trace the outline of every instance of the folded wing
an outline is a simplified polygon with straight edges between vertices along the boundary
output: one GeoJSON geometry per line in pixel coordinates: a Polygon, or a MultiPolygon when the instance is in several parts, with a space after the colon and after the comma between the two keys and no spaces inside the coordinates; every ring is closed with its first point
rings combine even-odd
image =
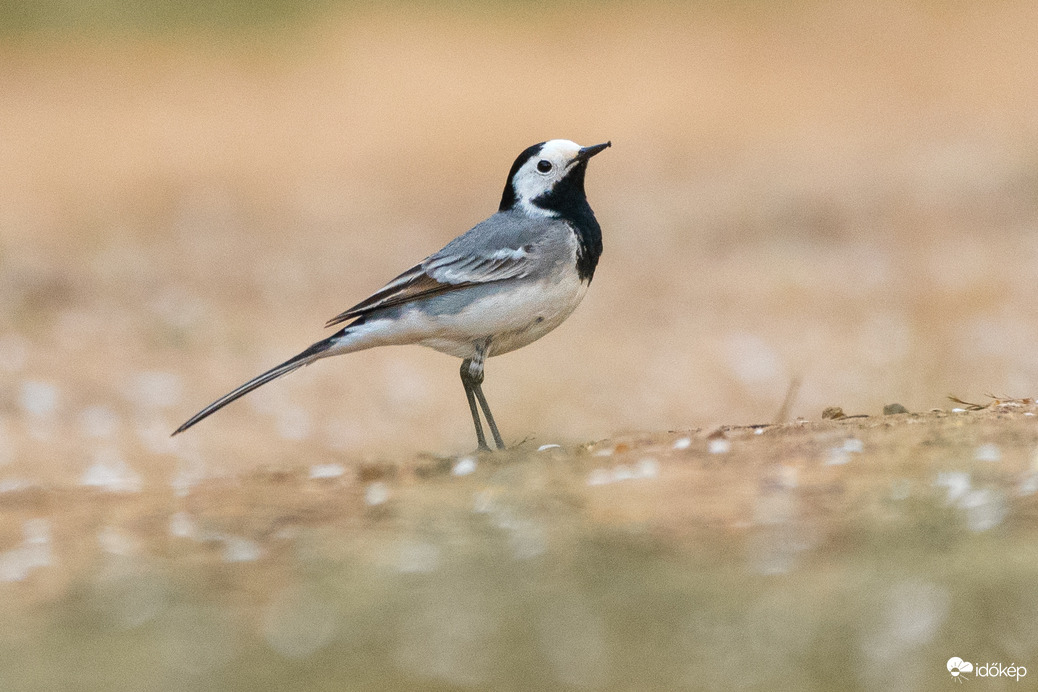
{"type": "Polygon", "coordinates": [[[533,243],[515,247],[503,247],[476,253],[456,252],[450,245],[397,277],[371,296],[328,321],[326,326],[331,326],[372,313],[377,310],[397,306],[402,304],[475,285],[528,276],[537,265],[539,258],[538,248],[533,243]]]}

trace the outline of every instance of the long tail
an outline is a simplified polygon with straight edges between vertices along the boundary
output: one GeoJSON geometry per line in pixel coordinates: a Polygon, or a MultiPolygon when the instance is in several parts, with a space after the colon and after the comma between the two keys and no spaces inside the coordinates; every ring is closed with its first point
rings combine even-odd
{"type": "Polygon", "coordinates": [[[226,405],[259,387],[275,379],[313,362],[327,355],[333,355],[327,353],[344,334],[340,332],[335,335],[314,344],[294,357],[247,382],[209,405],[193,416],[173,432],[172,437],[186,430],[226,405]]]}

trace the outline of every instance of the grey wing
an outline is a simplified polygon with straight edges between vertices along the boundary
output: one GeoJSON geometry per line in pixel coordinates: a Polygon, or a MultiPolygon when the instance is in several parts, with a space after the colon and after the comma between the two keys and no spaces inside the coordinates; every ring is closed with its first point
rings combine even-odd
{"type": "Polygon", "coordinates": [[[562,231],[569,232],[563,222],[551,219],[531,219],[500,213],[489,218],[420,263],[397,277],[366,299],[328,321],[328,327],[386,308],[479,284],[528,277],[552,261],[550,250],[562,231]]]}

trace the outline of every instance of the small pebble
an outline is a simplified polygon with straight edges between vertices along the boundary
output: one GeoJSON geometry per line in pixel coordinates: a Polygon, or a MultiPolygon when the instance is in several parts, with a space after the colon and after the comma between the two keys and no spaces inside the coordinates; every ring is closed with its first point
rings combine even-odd
{"type": "Polygon", "coordinates": [[[22,544],[0,554],[0,581],[8,582],[24,580],[35,569],[51,566],[54,562],[54,557],[51,545],[51,533],[49,521],[42,519],[33,519],[23,522],[23,540],[22,544]]]}
{"type": "Polygon", "coordinates": [[[169,526],[169,531],[172,536],[179,538],[191,538],[195,536],[196,532],[196,527],[190,515],[186,512],[180,511],[171,516],[169,526]]]}
{"type": "Polygon", "coordinates": [[[631,468],[625,465],[617,465],[613,471],[613,479],[616,481],[621,481],[628,480],[638,477],[631,468]]]}
{"type": "Polygon", "coordinates": [[[611,469],[598,468],[591,471],[588,476],[587,482],[588,486],[606,485],[611,483],[632,480],[656,478],[659,474],[659,465],[656,459],[649,457],[640,459],[635,466],[618,465],[611,469]]]}
{"type": "Polygon", "coordinates": [[[262,548],[258,543],[252,540],[239,537],[229,536],[225,538],[223,554],[223,558],[225,562],[250,562],[258,560],[262,554],[262,548]]]}
{"type": "Polygon", "coordinates": [[[650,458],[643,458],[638,462],[637,469],[637,475],[643,478],[654,478],[658,476],[659,472],[659,466],[657,460],[650,458]]]}
{"type": "Polygon", "coordinates": [[[328,464],[319,464],[311,466],[309,470],[309,479],[327,479],[341,477],[346,472],[340,464],[330,463],[328,464]]]}
{"type": "Polygon", "coordinates": [[[981,532],[989,530],[999,525],[1008,514],[1008,502],[1002,493],[989,489],[977,489],[969,492],[960,502],[961,507],[966,511],[967,526],[974,532],[981,532]]]}
{"type": "Polygon", "coordinates": [[[892,415],[908,413],[908,410],[902,405],[898,403],[894,403],[883,406],[883,415],[892,415]]]}
{"type": "Polygon", "coordinates": [[[947,488],[946,502],[949,504],[956,502],[970,491],[971,487],[971,478],[969,473],[956,471],[940,472],[934,482],[934,486],[947,488]]]}
{"type": "Polygon", "coordinates": [[[709,454],[724,454],[730,452],[731,444],[727,439],[721,438],[709,440],[708,447],[709,454]]]}
{"type": "Polygon", "coordinates": [[[142,488],[142,481],[140,475],[125,463],[114,450],[104,450],[97,453],[95,463],[85,470],[80,479],[80,485],[99,488],[109,492],[134,493],[140,492],[142,488]]]}
{"type": "Polygon", "coordinates": [[[57,411],[60,391],[56,385],[47,382],[27,381],[22,383],[19,395],[19,403],[22,409],[28,414],[39,417],[51,416],[57,411]]]}
{"type": "Polygon", "coordinates": [[[690,447],[692,442],[691,438],[687,437],[681,437],[674,442],[673,447],[674,450],[684,450],[690,447]]]}
{"type": "Polygon", "coordinates": [[[477,463],[473,457],[463,457],[455,464],[452,470],[452,474],[456,476],[462,476],[471,474],[476,471],[477,463]]]}
{"type": "Polygon", "coordinates": [[[1019,495],[1024,496],[1034,495],[1038,490],[1038,474],[1032,473],[1027,476],[1020,484],[1017,491],[1019,495]]]}
{"type": "Polygon", "coordinates": [[[546,451],[552,449],[561,449],[561,445],[557,444],[545,444],[540,446],[536,451],[541,452],[546,451]]]}
{"type": "Polygon", "coordinates": [[[6,479],[0,480],[0,494],[22,491],[33,487],[33,484],[26,480],[15,478],[10,478],[6,479]]]}
{"type": "Polygon", "coordinates": [[[389,498],[389,487],[384,483],[377,481],[368,485],[365,491],[365,502],[370,506],[376,506],[385,503],[389,498]]]}

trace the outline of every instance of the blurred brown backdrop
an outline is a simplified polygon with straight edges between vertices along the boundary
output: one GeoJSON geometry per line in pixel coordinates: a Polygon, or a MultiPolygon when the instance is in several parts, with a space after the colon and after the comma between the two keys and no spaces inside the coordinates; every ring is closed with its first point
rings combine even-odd
{"type": "Polygon", "coordinates": [[[0,448],[9,474],[68,480],[102,451],[116,449],[146,478],[168,479],[170,454],[215,473],[277,461],[383,457],[407,451],[457,452],[472,448],[472,431],[454,360],[419,348],[385,349],[327,361],[267,386],[171,443],[165,435],[201,406],[319,338],[328,319],[494,210],[510,161],[525,146],[551,137],[615,144],[589,172],[589,197],[604,228],[606,250],[588,298],[567,324],[538,344],[488,363],[487,392],[508,441],[584,441],[634,429],[658,430],[772,420],[792,380],[803,382],[790,414],[816,419],[826,405],[872,414],[893,400],[917,410],[946,405],[945,396],[1033,395],[1038,381],[1038,310],[1032,298],[1038,275],[1038,53],[1033,49],[1038,4],[1007,2],[584,3],[324,5],[318,14],[247,24],[196,23],[16,22],[9,7],[0,57],[0,448]]]}

